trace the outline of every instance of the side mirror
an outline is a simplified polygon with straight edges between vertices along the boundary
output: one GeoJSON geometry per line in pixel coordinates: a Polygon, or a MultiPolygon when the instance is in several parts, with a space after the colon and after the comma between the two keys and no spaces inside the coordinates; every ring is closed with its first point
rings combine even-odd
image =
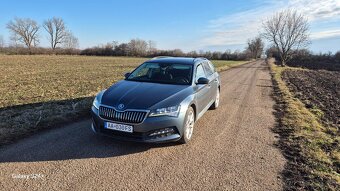
{"type": "Polygon", "coordinates": [[[209,79],[202,77],[197,80],[197,84],[209,84],[209,79]]]}
{"type": "Polygon", "coordinates": [[[132,73],[125,73],[124,75],[126,80],[130,75],[132,73]]]}

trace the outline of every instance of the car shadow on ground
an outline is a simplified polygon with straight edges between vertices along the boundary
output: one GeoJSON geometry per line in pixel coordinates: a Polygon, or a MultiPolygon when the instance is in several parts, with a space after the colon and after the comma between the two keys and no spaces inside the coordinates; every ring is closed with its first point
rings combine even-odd
{"type": "Polygon", "coordinates": [[[80,97],[78,98],[67,99],[61,100],[52,100],[33,103],[21,104],[16,105],[16,104],[4,107],[0,107],[0,147],[4,145],[12,143],[23,138],[23,137],[27,137],[41,131],[56,127],[62,126],[68,123],[71,123],[90,116],[90,110],[92,102],[95,97],[80,97]]]}
{"type": "Polygon", "coordinates": [[[93,97],[82,98],[58,101],[53,101],[42,103],[37,103],[5,108],[0,108],[1,120],[0,137],[9,139],[7,142],[2,139],[2,147],[0,143],[0,163],[7,162],[26,162],[53,161],[75,159],[98,158],[115,157],[147,151],[152,148],[163,147],[167,147],[177,145],[176,143],[154,144],[128,142],[115,140],[109,137],[101,136],[93,133],[90,127],[91,123],[90,116],[90,109],[93,97]],[[34,126],[39,118],[39,110],[46,113],[38,125],[34,126]],[[12,136],[6,136],[5,133],[10,133],[12,136]],[[25,127],[24,130],[19,128],[25,127]],[[7,131],[9,129],[12,131],[7,131]]]}
{"type": "Polygon", "coordinates": [[[75,159],[102,158],[115,157],[132,154],[143,152],[153,148],[177,146],[179,143],[165,143],[159,144],[143,143],[131,142],[115,140],[109,137],[94,134],[90,128],[90,121],[88,118],[87,120],[58,129],[53,129],[49,131],[43,132],[24,139],[14,144],[6,146],[0,149],[0,163],[7,162],[28,162],[51,161],[55,161],[75,159]]]}

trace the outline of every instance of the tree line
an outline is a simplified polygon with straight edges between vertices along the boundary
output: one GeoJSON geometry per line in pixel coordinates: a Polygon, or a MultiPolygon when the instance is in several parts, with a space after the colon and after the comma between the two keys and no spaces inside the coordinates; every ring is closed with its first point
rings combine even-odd
{"type": "Polygon", "coordinates": [[[144,57],[169,56],[173,56],[200,57],[204,57],[209,59],[224,60],[245,60],[253,58],[258,58],[262,55],[264,45],[259,36],[257,40],[249,40],[248,44],[253,48],[248,48],[243,51],[239,51],[237,50],[233,52],[229,50],[223,52],[219,51],[192,51],[185,53],[181,49],[165,50],[160,50],[156,48],[156,43],[152,40],[147,41],[140,39],[133,39],[126,43],[119,43],[115,41],[106,44],[84,49],[85,50],[80,51],[80,55],[97,56],[133,56],[144,57]],[[257,42],[259,44],[252,45],[257,42]],[[253,53],[254,50],[257,53],[253,53]]]}
{"type": "Polygon", "coordinates": [[[40,26],[35,20],[28,18],[15,18],[7,23],[6,27],[10,33],[10,43],[6,47],[3,36],[0,35],[0,52],[8,54],[67,54],[105,56],[126,56],[151,57],[167,55],[168,56],[180,56],[201,57],[205,57],[209,59],[238,60],[243,60],[260,57],[263,51],[264,45],[260,37],[250,40],[248,40],[248,46],[242,51],[237,50],[233,52],[229,50],[223,51],[193,51],[185,53],[181,49],[165,50],[160,50],[156,48],[156,42],[150,40],[148,41],[136,38],[124,43],[119,43],[115,40],[104,45],[100,45],[80,50],[78,38],[74,36],[72,32],[68,28],[62,18],[54,17],[45,20],[40,26]],[[39,46],[40,40],[43,37],[42,32],[46,34],[49,44],[48,48],[39,46]]]}
{"type": "Polygon", "coordinates": [[[180,49],[166,50],[158,50],[155,42],[151,40],[148,41],[136,38],[132,39],[128,42],[119,43],[115,40],[104,45],[100,45],[80,50],[78,48],[79,44],[78,40],[67,27],[63,19],[55,17],[45,20],[40,27],[35,20],[27,18],[15,18],[7,24],[7,28],[10,32],[11,36],[12,46],[6,47],[2,36],[0,34],[0,52],[19,54],[31,53],[38,54],[74,54],[94,56],[127,56],[144,57],[167,56],[178,56],[205,57],[209,59],[236,60],[258,59],[263,55],[264,47],[264,38],[269,44],[269,48],[266,50],[267,56],[274,55],[277,59],[278,63],[284,66],[294,58],[301,54],[300,50],[304,50],[310,42],[309,37],[309,24],[307,19],[302,13],[288,9],[276,13],[262,24],[262,31],[257,37],[248,40],[245,48],[242,52],[237,50],[233,52],[229,50],[223,51],[198,51],[184,52],[180,49]],[[41,26],[48,35],[48,39],[50,43],[50,48],[38,47],[39,41],[41,37],[39,33],[41,26]]]}

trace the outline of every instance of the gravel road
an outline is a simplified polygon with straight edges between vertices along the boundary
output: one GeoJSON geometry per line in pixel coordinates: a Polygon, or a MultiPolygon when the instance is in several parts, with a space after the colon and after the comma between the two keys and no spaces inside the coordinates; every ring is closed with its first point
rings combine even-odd
{"type": "Polygon", "coordinates": [[[277,140],[276,135],[271,130],[275,125],[275,120],[273,107],[274,102],[270,96],[272,89],[271,79],[268,66],[262,61],[258,61],[230,69],[221,73],[221,97],[220,108],[216,110],[209,110],[195,125],[193,140],[187,145],[172,144],[146,144],[116,141],[109,138],[94,135],[90,129],[90,120],[88,119],[62,127],[39,133],[17,142],[17,143],[0,148],[0,190],[91,190],[96,189],[109,190],[281,190],[283,185],[282,179],[280,174],[284,167],[285,161],[281,153],[274,145],[277,140]]]}

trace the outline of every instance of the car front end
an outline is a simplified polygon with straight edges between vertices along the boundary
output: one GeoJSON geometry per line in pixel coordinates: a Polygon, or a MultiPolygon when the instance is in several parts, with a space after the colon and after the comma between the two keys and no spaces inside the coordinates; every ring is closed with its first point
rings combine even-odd
{"type": "Polygon", "coordinates": [[[170,142],[179,140],[181,138],[186,110],[184,105],[188,105],[185,100],[181,105],[155,109],[127,109],[123,110],[110,106],[101,104],[100,100],[104,91],[98,94],[95,99],[92,106],[92,130],[96,133],[112,137],[116,139],[140,142],[170,142]]]}

